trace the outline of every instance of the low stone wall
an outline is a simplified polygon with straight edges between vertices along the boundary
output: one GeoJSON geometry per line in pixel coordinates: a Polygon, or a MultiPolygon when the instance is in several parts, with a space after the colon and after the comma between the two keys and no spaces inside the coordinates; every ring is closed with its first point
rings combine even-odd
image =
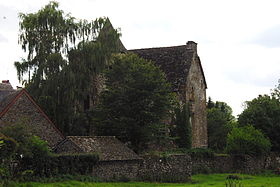
{"type": "Polygon", "coordinates": [[[147,156],[142,159],[144,160],[134,160],[112,161],[100,161],[95,165],[93,167],[93,171],[92,175],[95,176],[104,181],[126,181],[130,180],[141,181],[147,181],[170,182],[182,182],[189,181],[191,177],[191,159],[189,155],[171,155],[173,156],[163,157],[147,156]]]}
{"type": "Polygon", "coordinates": [[[212,173],[229,173],[234,171],[234,158],[228,155],[224,155],[222,156],[204,157],[192,157],[192,174],[198,174],[205,173],[203,174],[212,173]]]}
{"type": "Polygon", "coordinates": [[[144,157],[143,163],[139,171],[139,179],[145,181],[150,181],[171,182],[182,182],[189,181],[191,177],[191,167],[192,169],[191,159],[189,155],[171,155],[173,156],[162,157],[148,156],[144,157]]]}
{"type": "Polygon", "coordinates": [[[192,174],[205,173],[229,173],[236,172],[241,173],[256,174],[268,169],[273,170],[277,170],[275,169],[280,168],[280,156],[278,155],[273,154],[265,157],[255,157],[247,155],[235,155],[231,156],[227,155],[220,156],[216,156],[205,158],[198,158],[192,157],[192,174]]]}
{"type": "Polygon", "coordinates": [[[93,171],[92,175],[104,181],[120,181],[137,180],[138,176],[138,173],[142,160],[123,160],[119,161],[100,161],[95,165],[93,167],[93,171]]]}
{"type": "Polygon", "coordinates": [[[235,172],[242,173],[255,174],[263,171],[266,169],[270,169],[275,170],[280,167],[280,155],[272,155],[265,157],[254,157],[246,155],[238,155],[232,156],[228,155],[224,155],[208,157],[191,157],[185,153],[181,155],[175,155],[163,157],[153,156],[144,156],[142,160],[113,161],[100,161],[95,165],[93,167],[93,175],[105,181],[126,181],[130,180],[147,181],[170,182],[183,182],[191,180],[191,175],[203,173],[231,173],[235,172]]]}

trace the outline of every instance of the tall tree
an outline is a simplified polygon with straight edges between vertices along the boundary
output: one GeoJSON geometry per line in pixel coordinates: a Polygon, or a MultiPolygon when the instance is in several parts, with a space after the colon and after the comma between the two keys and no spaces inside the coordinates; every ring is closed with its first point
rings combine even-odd
{"type": "Polygon", "coordinates": [[[178,147],[183,148],[190,149],[192,145],[192,133],[190,121],[189,106],[186,104],[185,104],[181,107],[177,107],[175,110],[175,132],[176,142],[178,146],[178,147]]]}
{"type": "Polygon", "coordinates": [[[52,1],[36,13],[24,14],[20,13],[20,35],[19,40],[23,50],[27,52],[27,58],[19,62],[14,62],[17,69],[19,80],[23,82],[30,93],[39,103],[50,117],[59,126],[61,130],[67,134],[89,134],[88,123],[89,123],[85,107],[89,102],[89,97],[94,97],[98,92],[96,89],[99,78],[106,65],[109,61],[110,55],[117,50],[116,42],[120,36],[116,29],[105,29],[110,23],[107,18],[99,18],[94,21],[78,20],[59,9],[57,2],[52,1]],[[76,127],[74,123],[78,121],[87,124],[83,127],[76,127]]]}
{"type": "Polygon", "coordinates": [[[208,142],[209,148],[210,148],[218,152],[223,152],[225,148],[227,135],[235,125],[236,121],[233,115],[232,114],[232,109],[226,103],[217,101],[213,102],[209,97],[207,104],[207,113],[208,133],[208,142]]]}
{"type": "Polygon", "coordinates": [[[168,84],[162,71],[151,62],[148,62],[138,56],[131,54],[122,54],[114,56],[113,64],[106,74],[106,88],[102,93],[99,106],[96,111],[95,119],[96,129],[99,135],[112,135],[116,136],[123,141],[131,144],[132,148],[137,151],[141,150],[151,141],[157,136],[159,129],[154,127],[161,127],[157,124],[161,124],[168,114],[172,106],[173,95],[171,92],[170,85],[168,84]]]}
{"type": "Polygon", "coordinates": [[[238,121],[241,126],[251,125],[255,127],[257,129],[262,131],[270,140],[272,144],[272,150],[278,152],[279,152],[280,148],[280,138],[279,140],[280,134],[280,103],[279,98],[274,95],[275,91],[272,94],[272,96],[268,95],[260,95],[256,98],[251,101],[247,101],[245,110],[239,115],[238,121]]]}

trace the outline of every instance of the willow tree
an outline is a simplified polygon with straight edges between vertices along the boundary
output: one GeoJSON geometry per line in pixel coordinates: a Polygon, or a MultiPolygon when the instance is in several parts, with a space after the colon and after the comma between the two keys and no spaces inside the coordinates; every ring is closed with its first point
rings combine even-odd
{"type": "MultiPolygon", "coordinates": [[[[111,29],[104,34],[100,34],[110,23],[107,18],[100,18],[93,21],[82,20],[78,20],[60,10],[57,2],[52,1],[36,13],[20,14],[20,27],[19,42],[23,50],[27,53],[27,57],[20,62],[15,62],[19,81],[23,83],[30,93],[39,103],[43,107],[46,112],[65,133],[71,133],[68,124],[73,124],[73,120],[79,116],[85,111],[77,110],[80,103],[90,95],[94,95],[97,93],[96,89],[91,89],[92,85],[96,85],[96,81],[106,66],[112,52],[116,51],[116,42],[119,36],[117,30],[111,29]]],[[[83,131],[82,134],[87,133],[83,131]]]]}

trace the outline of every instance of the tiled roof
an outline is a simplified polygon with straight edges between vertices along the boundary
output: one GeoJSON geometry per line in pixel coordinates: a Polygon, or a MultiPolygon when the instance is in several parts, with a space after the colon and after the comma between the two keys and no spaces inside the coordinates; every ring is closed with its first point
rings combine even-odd
{"type": "Polygon", "coordinates": [[[84,152],[93,152],[98,153],[99,157],[101,161],[122,160],[136,160],[141,159],[138,155],[121,142],[116,138],[112,136],[69,136],[66,138],[73,142],[84,152]]]}
{"type": "Polygon", "coordinates": [[[15,92],[15,91],[11,85],[12,84],[6,83],[0,83],[0,104],[2,100],[8,95],[14,92],[15,92]]]}
{"type": "MultiPolygon", "coordinates": [[[[100,36],[104,36],[104,38],[111,38],[107,36],[109,35],[108,34],[111,32],[109,31],[115,30],[109,19],[110,18],[107,18],[103,28],[101,30],[99,34],[100,36]]],[[[121,41],[119,37],[116,42],[117,47],[120,53],[121,52],[126,52],[126,48],[125,47],[121,41]]]]}
{"type": "Polygon", "coordinates": [[[2,91],[0,89],[0,115],[6,107],[15,99],[20,92],[20,90],[2,91]]]}
{"type": "Polygon", "coordinates": [[[0,91],[3,90],[13,90],[13,88],[10,83],[0,83],[0,91]]]}
{"type": "Polygon", "coordinates": [[[181,90],[185,86],[186,80],[194,55],[196,55],[194,50],[187,49],[187,45],[182,45],[180,46],[153,48],[138,49],[130,50],[128,51],[136,54],[144,59],[152,61],[163,70],[167,77],[167,80],[171,83],[173,91],[177,92],[181,90]]]}

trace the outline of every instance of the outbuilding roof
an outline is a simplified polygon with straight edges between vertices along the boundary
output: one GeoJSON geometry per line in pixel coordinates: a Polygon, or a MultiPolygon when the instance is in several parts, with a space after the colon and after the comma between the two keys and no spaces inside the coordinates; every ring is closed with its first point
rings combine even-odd
{"type": "Polygon", "coordinates": [[[123,160],[137,160],[141,159],[137,154],[116,138],[113,136],[67,136],[66,141],[70,141],[74,143],[82,152],[88,153],[93,152],[98,154],[101,161],[123,160]]]}
{"type": "Polygon", "coordinates": [[[127,50],[130,52],[134,53],[143,58],[151,61],[155,63],[155,65],[159,66],[166,75],[167,79],[171,84],[173,92],[179,92],[185,86],[187,77],[193,60],[197,60],[199,64],[202,72],[205,84],[206,86],[206,82],[205,80],[203,71],[200,60],[197,54],[197,47],[195,42],[190,41],[185,45],[166,47],[161,47],[151,48],[137,49],[127,50]]]}

